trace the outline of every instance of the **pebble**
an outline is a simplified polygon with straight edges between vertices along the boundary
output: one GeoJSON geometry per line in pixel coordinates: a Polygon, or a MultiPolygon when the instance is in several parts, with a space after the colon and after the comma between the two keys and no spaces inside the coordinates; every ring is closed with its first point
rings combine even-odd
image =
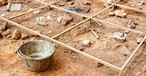
{"type": "Polygon", "coordinates": [[[98,67],[102,67],[104,65],[102,63],[98,63],[97,66],[98,67]]]}
{"type": "Polygon", "coordinates": [[[57,18],[57,20],[60,24],[63,17],[61,16],[57,18]]]}
{"type": "Polygon", "coordinates": [[[124,10],[116,10],[115,13],[116,16],[120,17],[125,18],[127,15],[124,10]]]}
{"type": "Polygon", "coordinates": [[[90,45],[90,41],[86,39],[82,41],[82,45],[85,46],[86,46],[90,45]]]}
{"type": "Polygon", "coordinates": [[[4,37],[10,34],[11,32],[9,29],[5,31],[0,34],[4,37]]]}
{"type": "Polygon", "coordinates": [[[90,5],[84,5],[86,6],[82,6],[81,10],[82,8],[82,12],[83,10],[86,14],[87,13],[89,12],[91,8],[90,5]]]}
{"type": "Polygon", "coordinates": [[[115,12],[109,12],[109,16],[114,16],[115,14],[115,12]]]}
{"type": "Polygon", "coordinates": [[[12,33],[12,39],[16,39],[16,40],[20,38],[21,36],[21,31],[17,30],[13,30],[15,31],[12,33]]]}
{"type": "Polygon", "coordinates": [[[114,33],[113,37],[119,40],[124,41],[126,40],[127,34],[122,33],[118,32],[114,32],[114,33]]]}
{"type": "Polygon", "coordinates": [[[28,38],[30,36],[26,35],[28,34],[22,33],[21,39],[24,40],[28,38]]]}
{"type": "Polygon", "coordinates": [[[5,31],[7,28],[7,22],[0,22],[0,31],[5,31]]]}
{"type": "MultiPolygon", "coordinates": [[[[60,25],[65,26],[70,23],[73,19],[71,16],[65,15],[67,16],[62,16],[62,18],[60,22],[60,25]]],[[[59,19],[58,18],[58,20],[59,20],[59,19]]]]}
{"type": "Polygon", "coordinates": [[[36,14],[39,14],[40,12],[40,10],[37,10],[32,13],[36,14]]]}

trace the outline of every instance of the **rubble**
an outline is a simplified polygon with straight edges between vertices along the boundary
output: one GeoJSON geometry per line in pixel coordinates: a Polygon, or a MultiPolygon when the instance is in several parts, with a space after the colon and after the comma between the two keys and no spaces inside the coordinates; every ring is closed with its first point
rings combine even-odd
{"type": "Polygon", "coordinates": [[[104,65],[102,63],[98,63],[97,66],[98,67],[102,67],[104,65]]]}
{"type": "Polygon", "coordinates": [[[43,26],[47,25],[46,19],[47,21],[46,17],[41,17],[43,16],[39,17],[36,19],[36,21],[39,25],[43,25],[43,26]]]}
{"type": "Polygon", "coordinates": [[[90,5],[85,5],[84,7],[83,5],[81,9],[86,13],[88,13],[89,12],[91,8],[90,5]]]}
{"type": "Polygon", "coordinates": [[[143,38],[142,37],[138,37],[137,39],[136,37],[137,43],[138,44],[139,44],[143,38]]]}
{"type": "Polygon", "coordinates": [[[115,12],[109,12],[109,16],[115,16],[115,12]]]}
{"type": "Polygon", "coordinates": [[[22,33],[21,38],[23,40],[27,39],[29,37],[26,33],[22,33]]]}
{"type": "Polygon", "coordinates": [[[61,25],[65,26],[70,23],[73,19],[71,16],[65,15],[66,16],[61,16],[57,18],[57,20],[60,24],[61,25]]]}
{"type": "Polygon", "coordinates": [[[61,22],[63,17],[61,16],[57,18],[57,20],[60,24],[61,22]]]}
{"type": "MultiPolygon", "coordinates": [[[[36,14],[39,14],[40,12],[40,10],[37,10],[32,13],[36,14]]],[[[28,9],[31,11],[33,9],[28,9]]]]}
{"type": "Polygon", "coordinates": [[[114,33],[113,37],[119,40],[124,41],[126,40],[127,34],[122,33],[118,32],[114,32],[114,33]]]}
{"type": "Polygon", "coordinates": [[[113,12],[109,12],[109,16],[115,16],[123,18],[126,18],[127,15],[124,10],[117,10],[113,12]]]}
{"type": "Polygon", "coordinates": [[[124,10],[116,10],[115,13],[116,16],[123,18],[125,18],[127,15],[124,10]]]}
{"type": "Polygon", "coordinates": [[[82,41],[82,45],[85,46],[89,46],[90,45],[90,41],[86,39],[82,41]]]}
{"type": "Polygon", "coordinates": [[[5,31],[0,34],[4,37],[10,34],[11,32],[9,29],[5,31]]]}
{"type": "Polygon", "coordinates": [[[12,39],[16,39],[16,40],[20,38],[21,36],[21,31],[17,30],[15,30],[12,34],[12,39]]]}
{"type": "Polygon", "coordinates": [[[7,22],[0,22],[0,31],[5,31],[7,28],[7,22]]]}

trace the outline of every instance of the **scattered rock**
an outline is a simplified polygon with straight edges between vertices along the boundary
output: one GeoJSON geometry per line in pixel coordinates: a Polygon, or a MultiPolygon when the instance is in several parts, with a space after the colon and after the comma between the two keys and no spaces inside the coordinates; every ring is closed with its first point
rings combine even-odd
{"type": "Polygon", "coordinates": [[[41,17],[43,16],[39,17],[36,19],[36,21],[39,25],[46,26],[47,24],[47,18],[45,17],[41,17]]]}
{"type": "Polygon", "coordinates": [[[81,8],[85,13],[88,13],[89,12],[91,8],[90,5],[86,5],[81,8]]]}
{"type": "Polygon", "coordinates": [[[47,18],[47,20],[52,20],[51,16],[48,15],[47,18]]]}
{"type": "Polygon", "coordinates": [[[57,20],[60,24],[61,22],[63,17],[61,16],[57,18],[57,20]]]}
{"type": "Polygon", "coordinates": [[[124,10],[116,10],[115,13],[116,16],[120,17],[125,18],[127,15],[124,10]]]}
{"type": "Polygon", "coordinates": [[[57,18],[57,21],[61,23],[59,24],[65,26],[70,23],[73,19],[71,16],[65,15],[67,16],[62,16],[62,18],[60,17],[61,18],[57,18]]]}
{"type": "Polygon", "coordinates": [[[22,33],[21,39],[24,40],[28,38],[30,36],[26,35],[28,34],[22,33]]]}
{"type": "Polygon", "coordinates": [[[81,9],[79,8],[66,8],[67,10],[80,13],[81,11],[81,9]]]}
{"type": "Polygon", "coordinates": [[[143,38],[141,37],[139,37],[135,40],[137,40],[137,44],[139,44],[143,38]]]}
{"type": "Polygon", "coordinates": [[[37,10],[32,13],[36,14],[39,14],[40,12],[40,10],[37,10]]]}
{"type": "Polygon", "coordinates": [[[9,29],[5,31],[0,34],[4,37],[10,34],[11,32],[9,29]]]}
{"type": "Polygon", "coordinates": [[[12,34],[12,39],[16,39],[16,40],[20,38],[21,36],[21,31],[17,30],[15,30],[12,34]]]}
{"type": "Polygon", "coordinates": [[[97,66],[98,67],[102,67],[104,65],[102,63],[98,63],[97,66]]]}
{"type": "Polygon", "coordinates": [[[122,33],[118,32],[114,32],[114,33],[113,37],[119,40],[124,41],[126,40],[127,34],[122,33]]]}
{"type": "Polygon", "coordinates": [[[7,22],[0,22],[0,31],[5,31],[7,28],[7,22]]]}
{"type": "Polygon", "coordinates": [[[91,44],[89,40],[86,39],[82,41],[82,45],[85,46],[90,46],[90,44],[91,44]]]}
{"type": "Polygon", "coordinates": [[[109,12],[109,16],[114,16],[115,14],[115,12],[109,12]]]}
{"type": "Polygon", "coordinates": [[[92,2],[88,0],[86,0],[82,3],[85,5],[91,5],[92,2]]]}

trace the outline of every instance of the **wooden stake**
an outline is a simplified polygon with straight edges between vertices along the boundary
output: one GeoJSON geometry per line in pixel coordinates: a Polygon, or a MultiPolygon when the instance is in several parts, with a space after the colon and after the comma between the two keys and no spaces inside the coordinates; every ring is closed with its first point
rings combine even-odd
{"type": "Polygon", "coordinates": [[[98,40],[99,38],[99,36],[95,33],[93,29],[90,29],[91,31],[98,40]]]}
{"type": "Polygon", "coordinates": [[[7,11],[10,12],[11,4],[12,4],[12,0],[8,0],[7,11]]]}
{"type": "Polygon", "coordinates": [[[92,56],[88,54],[74,48],[65,44],[58,41],[49,37],[39,33],[26,27],[24,27],[24,26],[14,22],[2,17],[0,17],[1,20],[7,21],[7,22],[16,26],[26,31],[28,31],[32,33],[36,34],[41,37],[50,41],[59,45],[69,49],[81,55],[86,56],[86,57],[94,60],[107,66],[117,70],[121,70],[122,69],[118,67],[109,63],[102,60],[98,58],[92,56]]]}
{"type": "Polygon", "coordinates": [[[144,42],[146,38],[146,36],[145,36],[140,43],[135,49],[130,56],[126,61],[122,67],[121,66],[121,70],[119,76],[121,76],[123,72],[123,71],[131,60],[135,55],[138,51],[144,42]]]}

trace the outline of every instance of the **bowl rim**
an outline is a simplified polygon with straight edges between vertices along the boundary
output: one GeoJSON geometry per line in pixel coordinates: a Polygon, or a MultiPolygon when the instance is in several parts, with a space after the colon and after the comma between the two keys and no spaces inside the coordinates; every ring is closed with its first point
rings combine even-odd
{"type": "Polygon", "coordinates": [[[46,59],[52,56],[54,53],[56,49],[56,48],[55,44],[52,43],[46,40],[30,40],[30,41],[23,43],[16,49],[16,52],[21,58],[29,60],[41,60],[46,59]],[[24,54],[20,52],[20,48],[24,45],[31,42],[38,42],[39,41],[44,41],[49,43],[50,44],[54,45],[54,49],[52,53],[52,54],[42,58],[31,58],[30,56],[24,55],[24,54]]]}

